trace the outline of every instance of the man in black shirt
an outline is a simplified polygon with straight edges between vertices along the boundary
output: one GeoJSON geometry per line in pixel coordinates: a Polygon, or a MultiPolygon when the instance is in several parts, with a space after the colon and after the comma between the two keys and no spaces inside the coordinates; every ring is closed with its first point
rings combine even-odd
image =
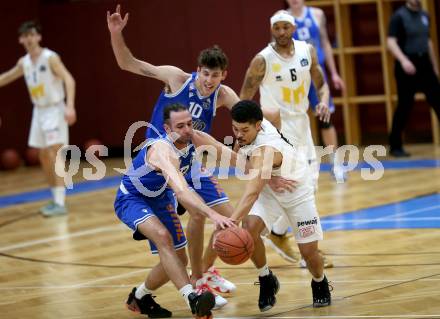
{"type": "Polygon", "coordinates": [[[434,109],[439,119],[440,117],[440,95],[439,72],[437,61],[434,56],[433,45],[429,33],[429,17],[427,13],[421,9],[420,0],[407,0],[405,5],[398,9],[391,18],[387,40],[388,48],[396,59],[395,68],[395,73],[398,95],[398,105],[393,117],[392,130],[390,136],[390,154],[396,157],[404,157],[410,155],[403,150],[402,141],[402,133],[406,124],[412,107],[414,103],[414,96],[417,91],[422,91],[425,95],[428,102],[434,109]]]}

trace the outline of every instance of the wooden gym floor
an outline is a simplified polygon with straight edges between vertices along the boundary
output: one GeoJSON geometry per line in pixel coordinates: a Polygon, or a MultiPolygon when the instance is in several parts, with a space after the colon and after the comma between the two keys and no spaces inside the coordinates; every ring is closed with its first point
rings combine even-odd
{"type": "MultiPolygon", "coordinates": [[[[257,306],[259,286],[253,286],[258,274],[250,262],[236,267],[217,262],[218,267],[224,276],[238,285],[237,293],[228,298],[229,304],[214,314],[216,318],[264,318],[440,318],[440,147],[419,146],[408,149],[415,155],[409,159],[437,159],[433,168],[386,169],[384,177],[376,181],[363,181],[359,171],[351,172],[347,184],[336,184],[327,172],[321,172],[317,197],[318,207],[327,233],[321,247],[336,266],[325,271],[333,286],[333,303],[330,307],[315,309],[311,307],[310,276],[307,271],[285,261],[268,247],[267,252],[270,265],[282,284],[276,306],[268,312],[260,313],[257,306]]],[[[21,168],[14,172],[0,172],[0,254],[0,318],[143,318],[126,310],[123,305],[131,288],[143,281],[149,269],[159,259],[151,256],[145,244],[133,241],[129,230],[116,219],[112,206],[117,185],[81,192],[68,197],[69,216],[46,219],[36,212],[46,201],[40,200],[19,204],[6,204],[13,194],[25,193],[21,198],[35,194],[46,185],[39,168],[21,168]]],[[[172,285],[168,284],[156,292],[158,302],[173,311],[175,317],[191,317],[185,304],[172,285]]],[[[243,182],[232,179],[220,182],[235,204],[242,189],[243,182]]],[[[120,160],[107,160],[107,175],[118,175],[110,167],[123,167],[120,160]]],[[[205,229],[207,237],[211,230],[210,226],[205,229]]]]}

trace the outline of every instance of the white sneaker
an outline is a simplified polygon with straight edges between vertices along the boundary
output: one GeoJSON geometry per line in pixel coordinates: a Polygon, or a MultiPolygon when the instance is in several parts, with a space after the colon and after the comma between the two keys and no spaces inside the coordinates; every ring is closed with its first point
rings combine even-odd
{"type": "Polygon", "coordinates": [[[333,165],[331,172],[336,182],[336,183],[341,184],[346,182],[347,180],[347,175],[343,167],[336,165],[334,167],[333,165]]]}
{"type": "Polygon", "coordinates": [[[222,277],[218,271],[214,266],[213,266],[208,269],[208,271],[204,273],[204,279],[205,277],[209,286],[209,287],[219,293],[233,293],[236,289],[236,285],[222,277]]]}
{"type": "Polygon", "coordinates": [[[215,293],[210,287],[207,283],[207,282],[206,278],[202,278],[196,281],[196,294],[200,294],[206,291],[209,291],[214,295],[215,299],[215,305],[213,309],[214,310],[220,309],[221,308],[225,306],[228,302],[227,300],[218,294],[215,293]]]}

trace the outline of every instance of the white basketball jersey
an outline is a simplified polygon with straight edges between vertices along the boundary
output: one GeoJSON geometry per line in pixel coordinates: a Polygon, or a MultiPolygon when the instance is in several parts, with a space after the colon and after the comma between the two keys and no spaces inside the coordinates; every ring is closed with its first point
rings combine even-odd
{"type": "Polygon", "coordinates": [[[310,122],[307,112],[309,105],[308,95],[311,82],[310,68],[312,62],[308,44],[304,41],[293,40],[295,49],[294,57],[288,58],[284,58],[277,53],[271,44],[270,44],[258,54],[264,57],[266,64],[266,72],[259,89],[260,93],[260,104],[264,107],[277,106],[280,110],[282,127],[281,131],[286,138],[297,147],[305,147],[309,159],[316,158],[310,127],[310,122]]]}
{"type": "MultiPolygon", "coordinates": [[[[284,138],[281,135],[278,131],[270,122],[263,118],[261,129],[256,138],[251,144],[241,147],[239,153],[249,156],[258,148],[265,146],[269,146],[275,149],[281,153],[283,157],[282,164],[280,167],[273,169],[272,174],[274,176],[283,176],[281,177],[292,179],[300,183],[301,182],[310,181],[311,175],[307,159],[303,152],[298,152],[298,150],[284,138]]],[[[265,156],[262,152],[259,156],[265,156]]]]}
{"type": "Polygon", "coordinates": [[[49,60],[50,57],[56,55],[56,53],[44,47],[38,59],[34,63],[31,59],[30,55],[28,53],[23,59],[23,68],[25,80],[32,101],[35,106],[47,106],[59,103],[64,100],[65,94],[62,80],[54,75],[50,67],[49,60]]]}

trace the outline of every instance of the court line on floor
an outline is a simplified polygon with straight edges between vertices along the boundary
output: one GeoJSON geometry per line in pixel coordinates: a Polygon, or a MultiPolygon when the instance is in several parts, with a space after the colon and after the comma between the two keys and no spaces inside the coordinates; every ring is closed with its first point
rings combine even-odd
{"type": "MultiPolygon", "coordinates": [[[[153,268],[151,267],[123,265],[116,265],[96,264],[88,263],[68,262],[56,261],[41,259],[19,256],[4,253],[0,252],[0,256],[3,257],[23,261],[55,265],[74,266],[106,268],[131,269],[144,269],[149,270],[153,268]]],[[[341,269],[346,268],[378,268],[401,267],[430,266],[440,266],[440,261],[439,263],[397,264],[390,264],[368,265],[337,265],[332,268],[335,268],[341,269]]],[[[286,268],[293,269],[303,269],[299,266],[296,266],[292,264],[286,265],[274,265],[270,267],[273,269],[282,269],[286,268]]],[[[243,267],[216,267],[221,270],[230,269],[242,270],[245,269],[255,269],[251,266],[247,266],[243,267]]]]}
{"type": "MultiPolygon", "coordinates": [[[[329,315],[331,316],[326,315],[322,315],[316,316],[317,315],[309,316],[286,316],[276,317],[270,316],[271,318],[282,319],[351,319],[357,319],[366,318],[370,319],[379,318],[406,318],[410,319],[433,318],[440,318],[440,315],[408,315],[402,314],[404,315],[329,315]]],[[[264,316],[246,317],[235,317],[237,316],[229,317],[217,317],[216,315],[215,319],[232,319],[230,318],[239,319],[258,319],[265,318],[264,316]]],[[[177,317],[180,319],[194,319],[189,317],[177,317]]]]}
{"type": "MultiPolygon", "coordinates": [[[[51,198],[51,193],[49,188],[44,188],[31,191],[13,194],[1,195],[0,198],[0,208],[39,201],[43,200],[47,200],[51,198]]],[[[99,191],[107,188],[116,187],[120,182],[121,178],[120,174],[115,176],[108,176],[99,180],[83,181],[75,183],[74,188],[67,191],[67,195],[71,195],[93,191],[99,191]]],[[[386,160],[380,161],[386,170],[393,169],[412,169],[435,168],[440,168],[440,159],[416,159],[414,160],[386,160]]],[[[367,162],[361,162],[356,166],[355,170],[359,170],[363,168],[373,168],[367,162]]],[[[321,163],[320,170],[322,172],[329,172],[331,168],[331,165],[327,163],[321,163]]],[[[229,170],[228,175],[235,175],[235,168],[229,170]]],[[[214,175],[218,173],[218,169],[214,170],[214,175]]]]}
{"type": "MultiPolygon", "coordinates": [[[[340,300],[343,300],[351,298],[356,297],[375,292],[390,288],[395,287],[409,283],[412,283],[424,279],[436,277],[440,275],[440,273],[435,273],[437,274],[433,274],[420,277],[411,279],[403,282],[395,283],[372,289],[367,290],[362,292],[356,293],[350,295],[344,296],[340,296],[340,300]]],[[[271,315],[267,316],[272,318],[274,317],[278,319],[277,315],[281,315],[285,314],[299,310],[309,308],[313,305],[308,304],[303,306],[298,307],[288,310],[279,312],[273,315],[271,315]]]]}
{"type": "Polygon", "coordinates": [[[87,230],[70,233],[64,235],[48,237],[40,239],[27,241],[17,244],[0,247],[0,252],[4,252],[17,249],[27,248],[41,244],[45,244],[50,242],[63,240],[66,239],[75,238],[94,234],[113,231],[119,229],[126,228],[121,223],[117,225],[113,226],[100,227],[92,228],[87,230]]]}
{"type": "Polygon", "coordinates": [[[119,279],[122,278],[129,277],[135,274],[143,272],[144,273],[146,273],[146,269],[141,269],[143,270],[137,270],[122,274],[106,277],[104,277],[92,280],[77,284],[71,286],[73,289],[78,288],[85,286],[87,286],[91,284],[109,280],[119,279]]]}
{"type": "MultiPolygon", "coordinates": [[[[394,217],[402,217],[440,208],[440,205],[435,205],[427,207],[410,210],[402,213],[393,214],[382,217],[370,219],[350,219],[350,221],[345,221],[341,218],[334,218],[339,215],[329,216],[328,220],[324,216],[321,221],[324,227],[327,224],[340,224],[324,229],[327,231],[333,231],[343,229],[343,225],[342,224],[350,222],[357,226],[363,224],[382,222],[394,217]]],[[[121,224],[115,226],[93,228],[85,231],[81,231],[64,235],[45,238],[23,242],[18,244],[0,247],[0,252],[4,252],[16,249],[29,247],[37,245],[65,239],[79,237],[102,232],[111,231],[120,228],[126,228],[121,224]]],[[[339,214],[342,216],[348,214],[352,214],[352,212],[339,214]]],[[[33,216],[32,214],[27,216],[33,216]]]]}
{"type": "MultiPolygon", "coordinates": [[[[373,222],[382,222],[387,220],[393,217],[400,217],[417,214],[422,212],[429,211],[435,209],[440,208],[440,205],[436,205],[427,207],[414,209],[401,213],[396,213],[387,215],[377,218],[359,220],[355,219],[351,219],[352,224],[358,226],[363,224],[367,224],[373,222]]],[[[327,220],[324,218],[322,218],[322,223],[324,224],[328,222],[335,223],[333,222],[339,220],[343,221],[343,215],[352,214],[357,211],[352,211],[354,212],[342,213],[343,214],[328,216],[332,218],[327,220]],[[335,217],[340,215],[341,218],[335,217]]],[[[336,227],[329,227],[324,230],[327,231],[344,230],[339,227],[335,226],[336,227]]],[[[366,209],[371,209],[382,206],[393,205],[392,204],[388,204],[372,207],[366,209]]],[[[401,203],[400,201],[394,204],[401,203]]]]}
{"type": "MultiPolygon", "coordinates": [[[[0,290],[10,290],[33,289],[85,289],[108,288],[115,289],[122,288],[120,289],[130,288],[134,286],[138,285],[138,283],[129,284],[111,285],[93,285],[86,283],[87,284],[63,285],[54,285],[50,286],[46,285],[36,286],[0,286],[0,290]]],[[[371,279],[365,279],[361,280],[331,280],[331,283],[356,283],[395,282],[397,283],[402,282],[407,282],[412,279],[385,279],[381,280],[371,279]]],[[[279,281],[283,285],[309,285],[311,280],[303,280],[301,281],[279,281]]],[[[254,285],[254,281],[244,282],[235,282],[234,280],[234,284],[240,286],[254,285]]],[[[440,279],[435,279],[427,278],[418,281],[425,282],[440,281],[440,279]]],[[[147,270],[138,270],[131,273],[143,272],[147,270]]],[[[109,280],[108,279],[96,279],[100,281],[105,280],[109,280]]],[[[129,273],[123,275],[124,277],[129,275],[129,273]]],[[[114,276],[110,279],[116,279],[120,278],[113,278],[114,276]]]]}
{"type": "MultiPolygon", "coordinates": [[[[392,218],[392,216],[388,216],[385,218],[386,217],[379,219],[361,219],[343,220],[345,219],[337,220],[331,220],[325,221],[322,223],[329,224],[356,224],[356,225],[360,223],[374,223],[379,221],[390,222],[414,221],[436,221],[440,220],[440,217],[416,217],[392,218]]],[[[434,210],[436,208],[440,208],[440,204],[439,206],[433,206],[434,210]]]]}

